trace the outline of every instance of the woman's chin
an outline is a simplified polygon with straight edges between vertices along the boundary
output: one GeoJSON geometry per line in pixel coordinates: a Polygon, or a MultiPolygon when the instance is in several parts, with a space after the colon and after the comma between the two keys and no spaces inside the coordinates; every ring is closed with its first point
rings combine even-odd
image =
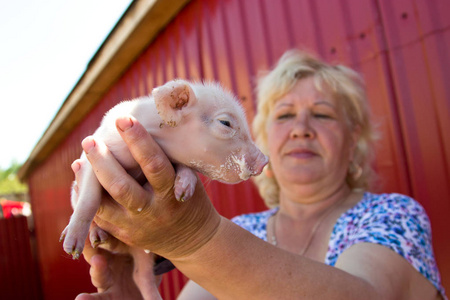
{"type": "Polygon", "coordinates": [[[310,172],[303,170],[302,172],[294,171],[285,171],[281,177],[276,177],[279,178],[279,182],[282,181],[289,182],[295,184],[311,184],[317,181],[321,178],[324,177],[316,171],[310,171],[310,172]]]}

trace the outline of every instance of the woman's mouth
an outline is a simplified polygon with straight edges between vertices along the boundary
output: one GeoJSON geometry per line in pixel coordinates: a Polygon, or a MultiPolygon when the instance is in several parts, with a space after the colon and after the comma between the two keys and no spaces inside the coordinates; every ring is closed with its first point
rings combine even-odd
{"type": "Polygon", "coordinates": [[[290,157],[296,158],[299,159],[308,159],[314,157],[318,155],[314,152],[306,149],[294,149],[289,151],[288,151],[286,155],[290,157]]]}

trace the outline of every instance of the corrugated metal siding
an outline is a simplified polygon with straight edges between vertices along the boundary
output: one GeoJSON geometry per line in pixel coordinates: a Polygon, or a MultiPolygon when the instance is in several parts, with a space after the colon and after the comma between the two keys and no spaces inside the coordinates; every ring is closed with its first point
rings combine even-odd
{"type": "Polygon", "coordinates": [[[0,294],[2,299],[12,299],[35,300],[42,299],[42,294],[39,285],[39,279],[37,269],[37,263],[32,250],[31,237],[26,217],[20,216],[7,219],[0,219],[0,294]]]}
{"type": "Polygon", "coordinates": [[[411,194],[422,203],[429,215],[432,223],[435,253],[447,291],[450,290],[450,240],[447,220],[450,210],[450,134],[450,88],[448,84],[450,77],[450,3],[446,1],[423,1],[380,1],[380,8],[383,19],[385,36],[389,51],[389,62],[399,121],[407,169],[406,175],[411,189],[411,194]]]}
{"type": "MultiPolygon", "coordinates": [[[[70,163],[80,155],[80,141],[97,127],[103,113],[119,101],[146,94],[154,87],[176,77],[195,79],[205,78],[218,80],[237,94],[247,111],[250,121],[254,114],[254,83],[258,71],[271,67],[286,49],[297,47],[312,50],[330,61],[339,61],[352,67],[364,75],[372,108],[382,136],[378,146],[376,166],[383,184],[377,191],[404,193],[413,196],[423,204],[430,216],[432,222],[436,255],[446,288],[450,291],[450,238],[445,220],[450,213],[450,134],[450,97],[449,86],[445,84],[450,78],[450,40],[449,19],[450,2],[442,0],[436,1],[416,0],[391,1],[361,0],[357,1],[329,0],[324,1],[300,0],[220,0],[216,1],[194,0],[182,11],[137,60],[103,99],[48,160],[30,176],[31,197],[35,215],[40,259],[46,299],[69,299],[78,292],[91,290],[86,265],[82,262],[72,262],[57,241],[70,216],[69,189],[72,178],[70,163]],[[54,289],[64,290],[64,296],[54,289]]],[[[228,217],[247,212],[260,210],[264,207],[251,182],[228,186],[215,182],[208,182],[207,190],[219,212],[228,217]]],[[[164,299],[174,299],[186,279],[178,271],[166,275],[161,288],[164,299]]]]}

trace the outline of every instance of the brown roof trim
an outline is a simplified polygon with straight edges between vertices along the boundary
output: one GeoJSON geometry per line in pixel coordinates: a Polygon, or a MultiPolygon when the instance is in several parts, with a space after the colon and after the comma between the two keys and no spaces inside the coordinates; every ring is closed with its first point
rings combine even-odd
{"type": "Polygon", "coordinates": [[[60,109],[18,173],[19,177],[22,181],[26,180],[34,169],[45,160],[72,130],[102,98],[102,97],[155,38],[160,31],[167,25],[190,0],[139,0],[132,3],[118,22],[89,63],[86,70],[66,99],[60,109]]]}

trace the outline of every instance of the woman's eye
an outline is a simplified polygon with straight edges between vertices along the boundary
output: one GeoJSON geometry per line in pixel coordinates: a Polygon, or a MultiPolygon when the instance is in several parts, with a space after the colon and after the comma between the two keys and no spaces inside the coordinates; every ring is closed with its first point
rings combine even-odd
{"type": "Polygon", "coordinates": [[[324,114],[314,114],[314,117],[317,118],[330,119],[331,117],[331,116],[324,114]]]}
{"type": "Polygon", "coordinates": [[[295,116],[296,115],[289,113],[285,113],[287,114],[281,114],[276,117],[277,120],[289,119],[290,118],[295,116]]]}
{"type": "Polygon", "coordinates": [[[231,125],[230,121],[226,120],[219,120],[220,123],[228,127],[231,127],[231,125]]]}

